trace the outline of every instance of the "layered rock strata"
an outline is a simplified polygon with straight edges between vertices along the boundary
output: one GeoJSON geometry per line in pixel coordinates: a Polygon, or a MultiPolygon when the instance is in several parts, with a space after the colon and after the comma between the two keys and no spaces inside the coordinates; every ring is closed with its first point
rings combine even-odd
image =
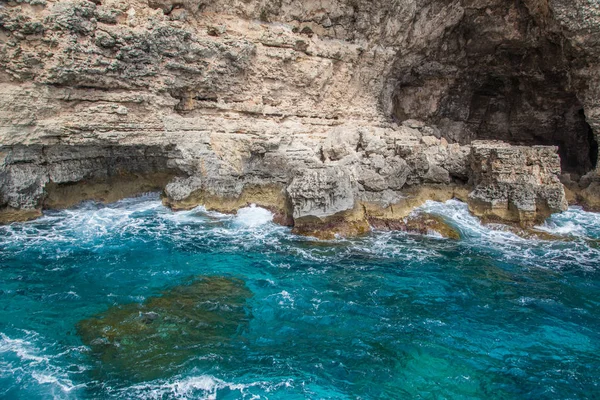
{"type": "Polygon", "coordinates": [[[149,190],[164,189],[164,202],[176,210],[202,205],[228,213],[251,202],[273,210],[279,223],[293,225],[295,232],[323,236],[360,234],[372,228],[399,228],[412,209],[426,200],[464,199],[476,214],[527,225],[565,208],[565,195],[559,180],[561,169],[569,174],[571,200],[600,207],[596,133],[600,131],[598,44],[600,7],[586,0],[526,0],[510,2],[498,0],[401,1],[331,0],[292,2],[170,0],[21,0],[0,4],[0,218],[4,221],[34,217],[45,207],[65,207],[90,198],[108,201],[149,190]]]}

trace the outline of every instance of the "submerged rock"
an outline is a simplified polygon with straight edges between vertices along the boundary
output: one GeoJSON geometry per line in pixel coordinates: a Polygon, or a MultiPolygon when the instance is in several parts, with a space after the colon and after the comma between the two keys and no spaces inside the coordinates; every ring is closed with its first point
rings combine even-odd
{"type": "Polygon", "coordinates": [[[424,235],[432,234],[437,234],[444,238],[460,240],[461,236],[459,230],[450,225],[443,217],[437,215],[421,212],[416,212],[403,219],[399,220],[390,219],[370,218],[369,221],[373,228],[381,230],[397,230],[424,235]]]}
{"type": "Polygon", "coordinates": [[[441,216],[425,213],[420,213],[409,216],[406,221],[406,231],[423,234],[437,233],[444,238],[459,240],[461,237],[460,232],[445,221],[441,216]]]}
{"type": "Polygon", "coordinates": [[[537,229],[534,227],[528,227],[524,228],[516,224],[505,224],[487,223],[486,226],[493,230],[506,232],[510,232],[522,238],[529,240],[556,241],[571,241],[575,240],[575,237],[555,234],[537,229]]]}
{"type": "Polygon", "coordinates": [[[237,336],[244,331],[251,317],[246,300],[253,295],[241,280],[222,277],[210,277],[194,280],[189,283],[174,287],[163,292],[161,296],[151,297],[141,304],[135,303],[115,306],[93,317],[79,322],[77,329],[84,343],[91,347],[93,356],[99,360],[99,371],[124,374],[134,379],[153,379],[176,369],[183,363],[194,357],[210,354],[218,347],[220,352],[230,346],[237,336]]]}

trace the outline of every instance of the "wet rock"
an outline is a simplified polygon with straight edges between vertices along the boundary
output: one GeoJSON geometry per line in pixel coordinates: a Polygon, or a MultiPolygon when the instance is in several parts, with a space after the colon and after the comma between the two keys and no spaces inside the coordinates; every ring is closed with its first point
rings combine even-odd
{"type": "Polygon", "coordinates": [[[567,200],[569,205],[573,205],[578,204],[578,195],[581,190],[581,188],[576,180],[573,180],[571,174],[567,173],[563,173],[559,178],[564,187],[565,192],[565,196],[567,200]]]}
{"type": "Polygon", "coordinates": [[[307,216],[295,219],[292,233],[305,236],[309,236],[324,240],[330,240],[338,238],[342,238],[360,236],[370,232],[370,227],[362,206],[357,208],[335,214],[331,216],[323,217],[307,216]]]}
{"type": "Polygon", "coordinates": [[[460,232],[445,221],[443,217],[437,215],[420,212],[413,212],[404,219],[397,219],[370,217],[369,222],[374,229],[381,230],[386,230],[403,231],[423,235],[438,235],[443,238],[447,238],[457,240],[461,239],[460,232]]]}
{"type": "Polygon", "coordinates": [[[592,182],[584,189],[579,193],[579,200],[586,210],[600,212],[600,182],[595,181],[592,182]]]}
{"type": "Polygon", "coordinates": [[[591,171],[591,172],[583,176],[576,182],[567,174],[563,174],[561,177],[561,181],[564,185],[568,197],[569,203],[582,206],[585,210],[595,212],[600,212],[600,177],[597,171],[591,171]]]}
{"type": "Polygon", "coordinates": [[[200,182],[200,178],[188,178],[184,179],[177,179],[168,185],[163,197],[163,204],[175,210],[189,210],[202,205],[208,210],[229,214],[233,214],[241,208],[255,205],[267,209],[273,213],[273,222],[285,226],[293,226],[292,207],[290,200],[282,186],[273,184],[257,185],[246,185],[239,193],[228,196],[220,195],[203,188],[194,189],[200,182]]]}
{"type": "Polygon", "coordinates": [[[459,240],[461,237],[460,232],[455,228],[448,224],[441,216],[424,213],[417,213],[410,216],[406,219],[406,231],[425,235],[433,233],[437,234],[444,238],[459,240]]]}
{"type": "Polygon", "coordinates": [[[143,323],[148,324],[152,323],[153,322],[158,319],[159,316],[160,315],[155,312],[150,311],[152,312],[140,313],[140,318],[143,323]]]}
{"type": "Polygon", "coordinates": [[[125,174],[99,179],[92,179],[71,183],[71,182],[60,184],[52,182],[45,185],[42,206],[47,209],[63,209],[75,206],[83,201],[92,200],[107,203],[112,203],[125,198],[134,197],[141,194],[160,191],[173,177],[173,173],[155,173],[153,174],[125,174]]]}
{"type": "Polygon", "coordinates": [[[576,239],[571,236],[563,236],[554,234],[531,227],[524,228],[519,225],[515,224],[507,224],[487,223],[486,226],[494,230],[514,233],[516,235],[525,239],[532,240],[555,241],[571,241],[576,239]]]}
{"type": "Polygon", "coordinates": [[[39,210],[43,207],[48,208],[64,208],[73,206],[84,200],[95,200],[109,202],[151,191],[161,190],[176,175],[176,169],[170,168],[168,160],[168,150],[160,147],[144,146],[58,146],[5,146],[0,149],[2,160],[0,167],[0,209],[11,210],[39,210]]]}

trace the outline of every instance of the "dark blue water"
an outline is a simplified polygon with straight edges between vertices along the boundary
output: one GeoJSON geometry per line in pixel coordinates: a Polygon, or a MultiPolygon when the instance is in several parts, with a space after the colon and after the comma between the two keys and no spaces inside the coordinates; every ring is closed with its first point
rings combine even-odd
{"type": "MultiPolygon", "coordinates": [[[[266,210],[246,208],[235,217],[197,211],[174,213],[161,206],[156,196],[149,196],[106,206],[87,204],[75,210],[48,213],[40,220],[0,228],[0,399],[83,398],[153,398],[294,399],[299,398],[550,399],[599,398],[600,385],[600,216],[574,209],[553,218],[541,228],[565,237],[564,241],[527,240],[480,225],[460,202],[430,203],[425,208],[444,217],[462,232],[463,241],[396,233],[375,233],[361,239],[321,242],[292,235],[288,229],[273,225],[266,210]],[[102,321],[114,311],[142,307],[164,296],[180,304],[176,288],[186,288],[194,279],[209,283],[199,289],[212,296],[211,282],[223,282],[244,295],[241,315],[223,307],[224,329],[200,338],[202,345],[190,346],[188,333],[176,330],[155,339],[122,340],[124,350],[164,343],[176,356],[162,355],[143,365],[137,357],[121,357],[118,364],[94,351],[81,335],[81,321],[102,321]]],[[[216,298],[213,303],[228,308],[225,300],[216,298]]]]}

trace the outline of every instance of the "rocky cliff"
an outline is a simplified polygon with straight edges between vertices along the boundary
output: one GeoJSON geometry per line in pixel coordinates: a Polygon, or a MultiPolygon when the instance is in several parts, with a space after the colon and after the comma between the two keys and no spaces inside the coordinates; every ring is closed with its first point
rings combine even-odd
{"type": "Polygon", "coordinates": [[[19,0],[0,3],[0,191],[1,221],[35,217],[43,208],[66,207],[85,199],[111,200],[149,190],[164,190],[165,203],[176,209],[201,205],[228,212],[253,201],[274,211],[280,223],[292,225],[298,233],[357,234],[376,226],[393,228],[422,200],[457,197],[469,202],[472,212],[483,217],[530,224],[566,207],[564,183],[570,200],[600,209],[600,180],[596,171],[600,125],[600,6],[594,0],[309,0],[305,1],[221,0],[19,0]]]}

